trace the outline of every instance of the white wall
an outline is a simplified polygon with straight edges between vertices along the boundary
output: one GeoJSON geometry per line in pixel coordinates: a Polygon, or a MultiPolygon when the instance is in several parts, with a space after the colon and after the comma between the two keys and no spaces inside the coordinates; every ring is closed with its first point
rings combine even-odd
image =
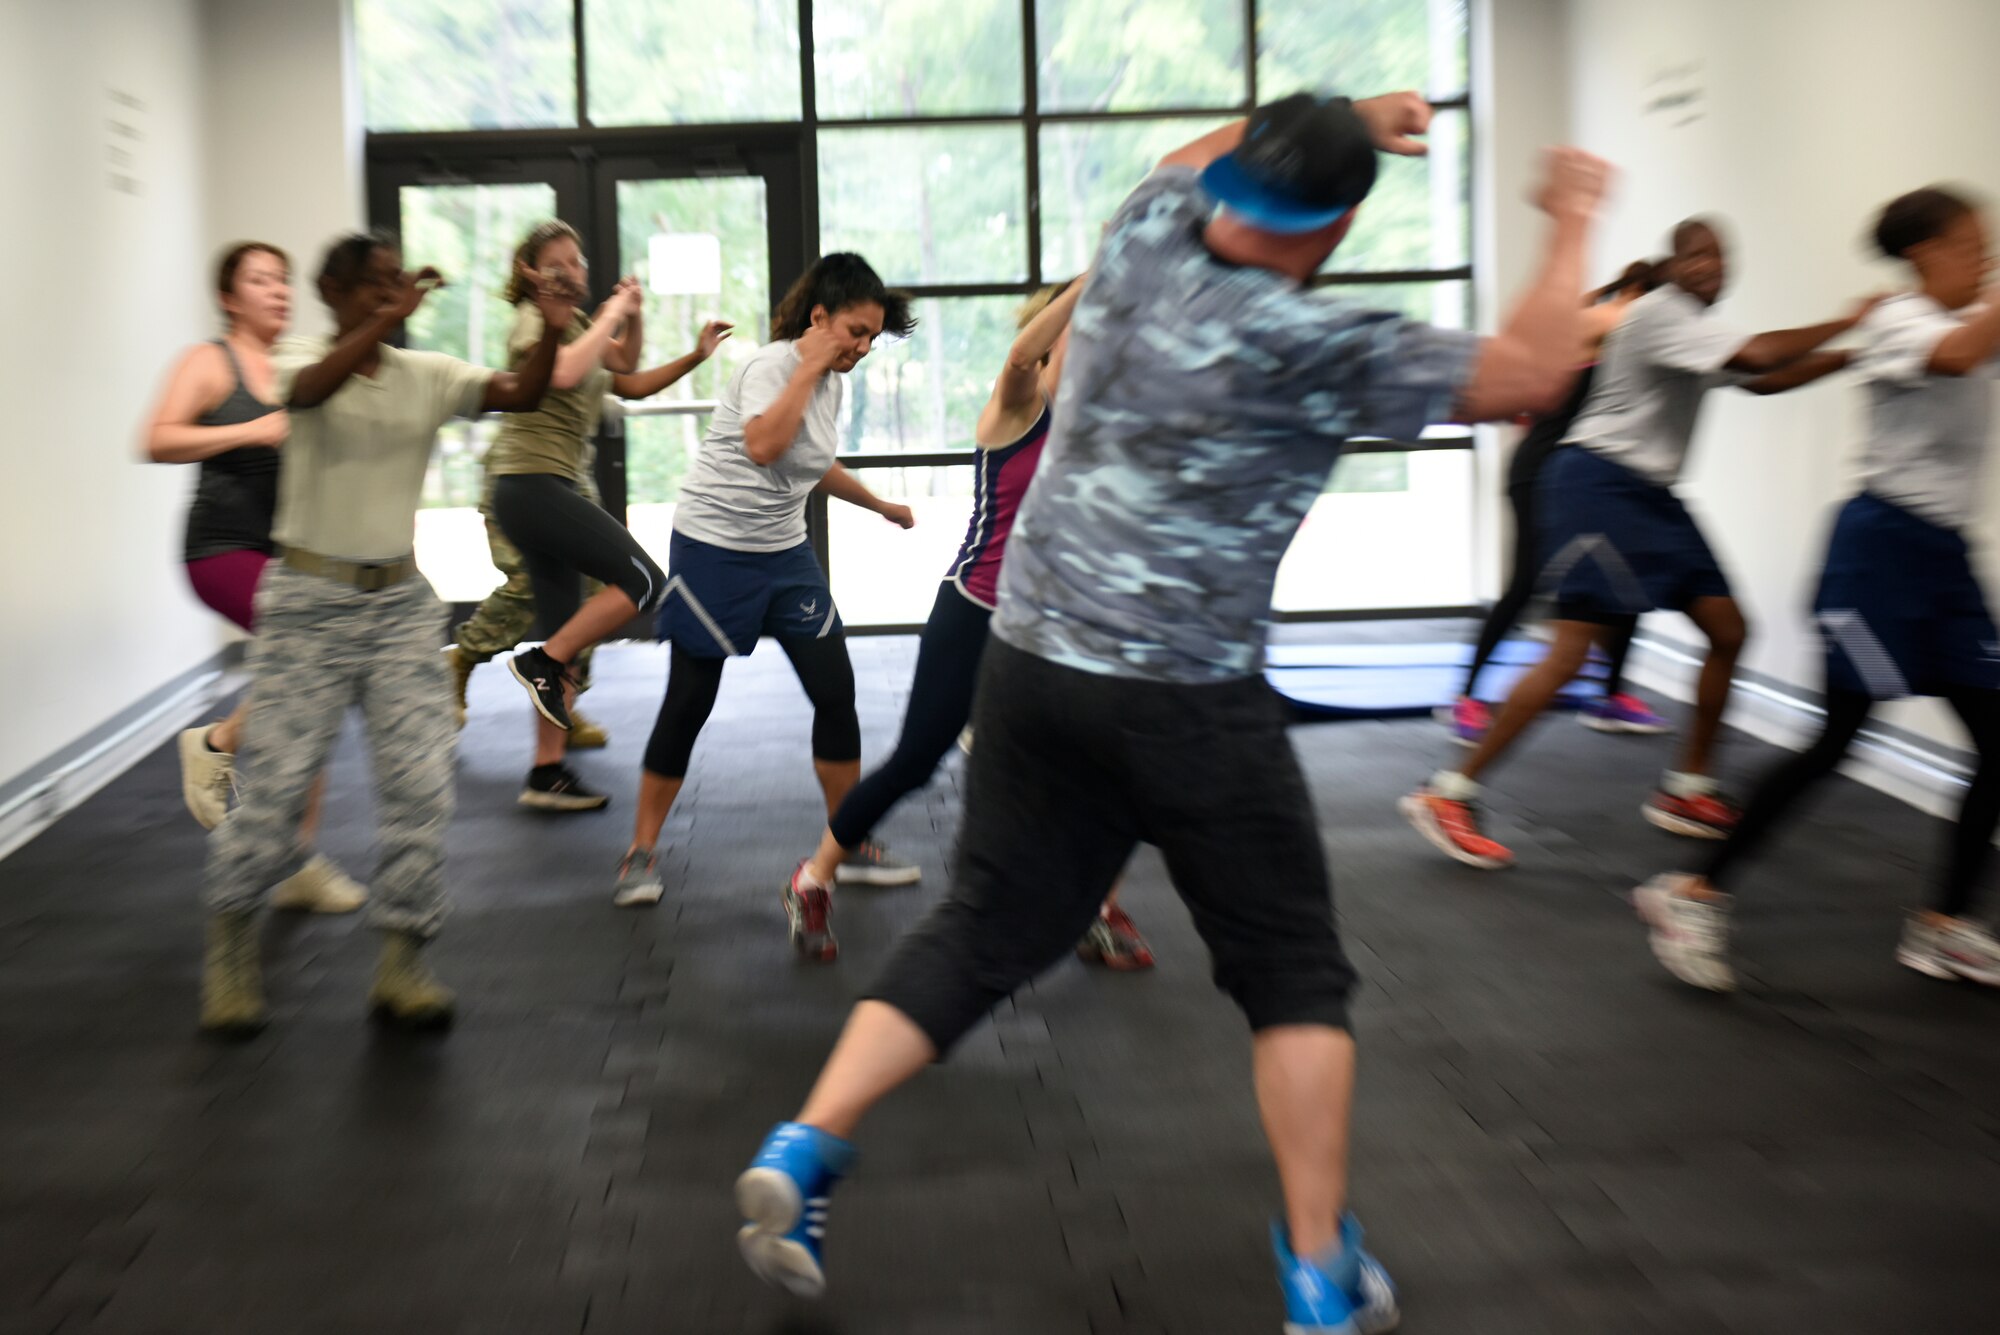
{"type": "Polygon", "coordinates": [[[329,239],[365,224],[364,168],[350,6],[345,0],[204,0],[202,38],[208,73],[205,133],[210,165],[206,195],[206,238],[212,250],[245,238],[276,243],[291,254],[299,282],[294,305],[296,329],[323,333],[327,318],[309,280],[329,239]]]}
{"type": "MultiPolygon", "coordinates": [[[[1752,330],[1802,324],[1838,315],[1856,295],[1902,280],[1895,268],[1872,258],[1863,241],[1876,209],[1896,194],[1938,180],[1959,180],[2000,198],[2000,81],[1992,77],[1992,56],[2000,47],[2000,5],[1988,0],[1905,0],[1886,11],[1878,0],[1569,0],[1570,110],[1574,140],[1622,165],[1624,177],[1602,241],[1600,268],[1660,250],[1669,225],[1690,213],[1717,213],[1730,224],[1734,279],[1719,313],[1752,330]]],[[[1711,395],[1684,489],[1746,604],[1755,635],[1747,665],[1808,690],[1819,687],[1819,651],[1806,611],[1833,507],[1853,490],[1852,460],[1863,429],[1858,392],[1842,379],[1764,401],[1728,391],[1711,395]]],[[[1963,738],[1943,711],[1919,702],[1897,708],[1890,720],[1955,745],[1963,738]]],[[[1982,526],[1989,580],[2000,572],[1991,555],[2000,533],[2000,469],[1995,469],[1982,526]]],[[[1693,628],[1676,618],[1665,633],[1694,639],[1693,628]]]]}
{"type": "MultiPolygon", "coordinates": [[[[0,788],[213,656],[231,636],[188,592],[178,557],[191,469],[139,463],[139,429],[166,369],[184,346],[218,329],[208,284],[211,260],[222,241],[252,235],[275,241],[312,265],[328,237],[363,220],[359,134],[351,124],[346,0],[65,0],[44,4],[0,4],[0,118],[0,172],[10,203],[0,214],[0,250],[14,257],[13,318],[0,322],[0,366],[6,367],[9,406],[0,499],[0,604],[29,678],[27,705],[13,709],[0,733],[0,788]]],[[[323,318],[308,291],[298,303],[308,328],[323,318]]]]}
{"type": "Polygon", "coordinates": [[[0,730],[0,784],[10,779],[214,653],[221,642],[210,618],[199,614],[177,565],[185,479],[178,470],[135,463],[138,422],[176,349],[213,326],[203,288],[202,73],[196,0],[68,0],[0,8],[0,115],[9,129],[0,170],[10,202],[0,213],[0,251],[13,257],[12,296],[0,354],[9,382],[4,484],[0,484],[0,597],[25,692],[0,730]],[[130,175],[136,193],[115,187],[114,169],[130,175]],[[132,125],[138,139],[116,134],[111,122],[132,125]],[[140,109],[113,102],[113,92],[137,99],[140,109]]]}

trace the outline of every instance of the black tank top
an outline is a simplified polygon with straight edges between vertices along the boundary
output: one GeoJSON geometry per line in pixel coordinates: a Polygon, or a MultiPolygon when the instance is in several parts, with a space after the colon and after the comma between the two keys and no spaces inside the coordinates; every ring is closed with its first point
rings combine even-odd
{"type": "MultiPolygon", "coordinates": [[[[272,551],[271,532],[275,511],[281,450],[264,446],[243,446],[203,460],[187,521],[183,559],[190,561],[238,550],[272,551]]],[[[234,372],[235,383],[228,398],[198,419],[196,424],[205,427],[237,426],[280,410],[256,398],[248,389],[234,353],[225,340],[217,340],[234,372]]]]}
{"type": "Polygon", "coordinates": [[[1517,447],[1509,468],[1509,487],[1535,485],[1542,466],[1562,444],[1589,396],[1598,363],[1592,363],[1579,374],[1568,399],[1557,411],[1534,421],[1517,447]]]}

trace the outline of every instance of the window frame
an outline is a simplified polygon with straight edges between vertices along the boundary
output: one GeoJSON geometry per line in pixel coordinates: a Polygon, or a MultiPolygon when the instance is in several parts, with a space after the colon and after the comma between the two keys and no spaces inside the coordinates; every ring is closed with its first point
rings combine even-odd
{"type": "MultiPolygon", "coordinates": [[[[1233,103],[1129,110],[1044,112],[1040,106],[1037,0],[1020,0],[1023,86],[1021,112],[869,117],[819,117],[813,0],[798,0],[800,115],[796,121],[599,127],[590,116],[585,0],[572,0],[578,125],[553,129],[367,132],[366,143],[370,200],[379,199],[378,177],[409,171],[412,160],[433,164],[479,159],[568,157],[585,177],[583,190],[564,189],[558,203],[579,197],[592,215],[603,208],[596,170],[600,160],[706,151],[725,141],[792,151],[798,163],[796,221],[803,235],[803,251],[772,249],[774,296],[819,255],[819,133],[966,126],[1016,127],[1024,137],[1026,281],[903,285],[913,297],[944,299],[1030,295],[1051,279],[1043,267],[1041,139],[1044,126],[1247,115],[1259,102],[1258,0],[1242,0],[1245,40],[1242,97],[1233,103]],[[790,255],[797,254],[798,269],[787,268],[790,255]]],[[[1465,282],[1470,290],[1476,267],[1471,261],[1457,266],[1389,271],[1339,271],[1315,275],[1310,286],[1356,288],[1389,284],[1465,282]]],[[[972,466],[968,448],[917,452],[859,451],[838,456],[851,469],[972,466]]],[[[1275,614],[1279,621],[1331,621],[1474,615],[1478,606],[1456,604],[1404,609],[1326,609],[1275,614]]],[[[1420,441],[1358,439],[1347,447],[1357,453],[1475,450],[1475,434],[1468,428],[1429,433],[1420,441]]],[[[1476,237],[1480,218],[1472,87],[1432,102],[1436,109],[1464,114],[1462,145],[1476,180],[1466,202],[1468,227],[1476,237]]],[[[830,549],[826,497],[816,494],[809,501],[808,523],[815,550],[830,575],[836,553],[830,549]]],[[[855,633],[908,633],[922,627],[898,624],[849,627],[855,633]]],[[[1473,50],[1478,6],[1468,5],[1466,47],[1473,50]]],[[[593,217],[586,236],[605,230],[593,217]]]]}

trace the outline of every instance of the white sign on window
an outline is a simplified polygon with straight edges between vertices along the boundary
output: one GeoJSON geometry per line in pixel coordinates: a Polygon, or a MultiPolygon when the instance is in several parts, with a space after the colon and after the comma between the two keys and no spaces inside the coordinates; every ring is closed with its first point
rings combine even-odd
{"type": "Polygon", "coordinates": [[[719,238],[711,234],[693,233],[655,234],[649,241],[649,287],[657,295],[719,295],[722,287],[721,251],[719,238]]]}

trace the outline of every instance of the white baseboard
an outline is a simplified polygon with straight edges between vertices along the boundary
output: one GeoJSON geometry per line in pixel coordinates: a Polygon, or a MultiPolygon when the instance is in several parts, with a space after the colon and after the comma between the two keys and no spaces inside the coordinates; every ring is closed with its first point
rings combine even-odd
{"type": "Polygon", "coordinates": [[[32,771],[30,777],[0,788],[0,859],[6,858],[121,775],[191,723],[240,682],[229,667],[237,655],[226,652],[164,686],[76,744],[73,755],[65,755],[32,771]]]}
{"type": "MultiPolygon", "coordinates": [[[[1848,777],[1933,815],[1955,818],[1970,777],[1966,758],[1955,750],[1897,729],[1872,724],[1864,729],[1840,771],[1848,777]]],[[[1818,733],[1825,714],[1819,705],[1781,684],[1742,673],[1734,685],[1725,722],[1766,742],[1795,750],[1803,749],[1818,733]]],[[[1701,659],[1699,650],[1642,632],[1634,643],[1626,674],[1634,683],[1682,702],[1692,701],[1701,659]]]]}

